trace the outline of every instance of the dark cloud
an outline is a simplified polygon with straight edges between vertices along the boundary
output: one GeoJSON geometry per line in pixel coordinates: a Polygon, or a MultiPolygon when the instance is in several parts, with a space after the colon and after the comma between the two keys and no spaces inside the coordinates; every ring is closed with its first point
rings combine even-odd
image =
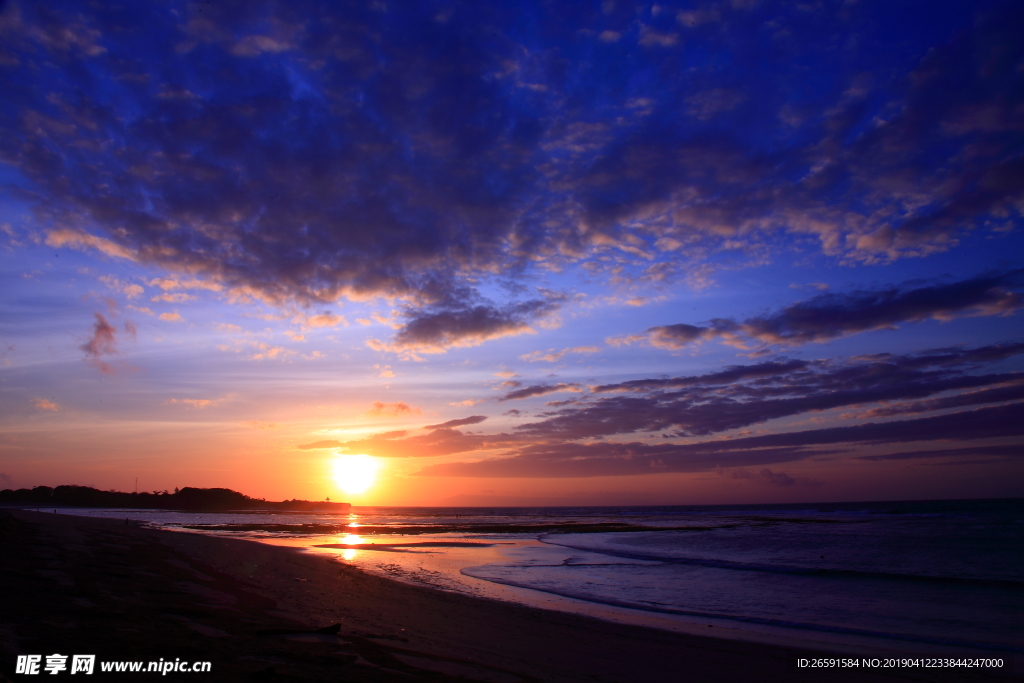
{"type": "Polygon", "coordinates": [[[874,408],[863,413],[863,417],[885,417],[903,414],[910,414],[1007,401],[1017,401],[1024,400],[1024,382],[1019,381],[1008,385],[975,391],[970,391],[952,396],[940,398],[894,405],[888,405],[874,408]]]}
{"type": "Polygon", "coordinates": [[[716,338],[724,338],[729,343],[746,346],[752,343],[789,346],[826,341],[858,333],[882,329],[893,329],[899,324],[933,319],[943,321],[966,316],[1006,315],[1018,311],[1024,301],[1018,290],[1024,289],[1024,270],[993,273],[953,283],[920,287],[903,286],[871,291],[859,291],[843,294],[826,293],[792,305],[768,316],[749,318],[741,322],[725,319],[714,319],[704,326],[680,324],[649,328],[644,334],[611,339],[612,344],[644,341],[658,347],[680,349],[690,344],[716,338]]]}
{"type": "Polygon", "coordinates": [[[567,478],[609,476],[625,476],[679,472],[697,472],[712,471],[719,467],[746,467],[794,461],[825,454],[829,452],[798,448],[782,448],[751,450],[736,453],[702,452],[690,450],[678,445],[650,445],[642,443],[601,443],[583,444],[567,442],[526,446],[499,457],[473,462],[444,463],[427,466],[415,474],[422,476],[492,477],[501,478],[567,478]]]}
{"type": "Polygon", "coordinates": [[[546,300],[533,300],[500,308],[490,305],[463,307],[455,303],[423,309],[410,310],[407,315],[408,320],[390,343],[372,340],[369,345],[377,350],[418,353],[441,353],[451,347],[474,346],[491,339],[533,332],[528,322],[548,315],[558,309],[557,303],[546,300]]]}
{"type": "Polygon", "coordinates": [[[478,424],[486,420],[487,416],[480,416],[478,415],[465,418],[452,420],[440,424],[424,426],[424,429],[432,430],[441,429],[447,429],[474,424],[478,424]]]}
{"type": "MultiPolygon", "coordinates": [[[[1024,444],[1015,444],[980,446],[966,448],[940,449],[919,450],[878,455],[860,456],[854,459],[869,461],[884,461],[918,459],[934,458],[956,456],[1006,456],[1010,458],[1024,458],[1024,444]]],[[[987,460],[984,462],[995,462],[999,460],[987,460]]]]}
{"type": "MultiPolygon", "coordinates": [[[[1024,342],[972,348],[943,348],[902,355],[885,353],[818,361],[781,360],[727,368],[704,375],[633,381],[596,387],[587,402],[559,402],[539,420],[515,426],[510,434],[464,434],[452,427],[483,422],[483,415],[427,426],[431,433],[409,437],[403,432],[391,432],[356,441],[325,441],[299,446],[304,449],[329,447],[386,457],[428,457],[461,453],[488,454],[485,460],[430,465],[418,473],[425,476],[522,477],[588,477],[719,470],[725,476],[755,480],[780,486],[821,484],[773,470],[768,465],[841,455],[867,447],[917,443],[960,442],[963,446],[941,451],[939,446],[907,452],[853,457],[869,461],[916,459],[954,455],[1007,456],[1018,452],[1021,445],[969,446],[969,442],[996,439],[1020,441],[1024,434],[1024,372],[999,372],[995,365],[1024,353],[1024,342]],[[881,417],[981,406],[970,410],[927,416],[776,433],[740,434],[712,440],[679,442],[674,439],[710,435],[773,419],[843,407],[865,406],[859,417],[881,417]],[[657,444],[637,439],[627,443],[601,439],[640,431],[674,440],[657,444]]],[[[535,395],[552,392],[561,385],[539,385],[525,389],[535,395]]]]}
{"type": "MultiPolygon", "coordinates": [[[[344,297],[398,299],[406,321],[380,348],[416,354],[524,332],[558,305],[544,294],[484,301],[480,282],[515,277],[540,261],[556,267],[582,260],[650,279],[697,273],[715,251],[760,253],[791,238],[816,237],[826,253],[851,261],[880,262],[949,249],[967,229],[1002,229],[1020,221],[1024,163],[1019,157],[1022,41],[1020,3],[983,2],[926,7],[931,21],[921,26],[918,5],[863,3],[811,14],[771,2],[721,9],[717,20],[682,25],[671,7],[640,22],[636,9],[549,3],[462,4],[443,22],[429,2],[392,6],[314,1],[189,3],[30,3],[11,0],[0,17],[0,69],[6,104],[0,112],[0,158],[26,180],[11,190],[33,203],[51,246],[89,249],[215,282],[234,297],[256,297],[276,304],[323,305],[344,297]],[[909,26],[898,55],[872,47],[886,40],[878,26],[909,26]],[[848,36],[844,50],[836,50],[835,35],[848,36]]],[[[795,310],[787,317],[751,321],[751,333],[786,343],[850,333],[844,324],[802,326],[795,310]]],[[[887,309],[914,302],[835,300],[872,313],[853,325],[859,330],[887,324],[887,309]]],[[[654,340],[677,344],[705,333],[672,325],[652,332],[654,340]]],[[[972,305],[1008,308],[1016,302],[993,295],[972,305]]],[[[942,315],[924,305],[915,316],[942,315]]]]}
{"type": "Polygon", "coordinates": [[[755,472],[744,467],[731,468],[733,469],[718,468],[717,471],[720,476],[736,479],[752,480],[775,486],[791,486],[795,485],[806,486],[821,486],[823,482],[803,477],[793,477],[782,471],[776,472],[769,468],[763,468],[755,472]]]}
{"type": "Polygon", "coordinates": [[[85,354],[85,362],[106,374],[112,374],[117,370],[105,361],[103,357],[118,354],[116,334],[116,329],[110,324],[101,313],[94,313],[96,319],[91,338],[79,347],[85,354]]]}
{"type": "Polygon", "coordinates": [[[551,385],[535,385],[513,391],[506,394],[499,399],[499,401],[517,400],[560,392],[582,392],[583,388],[579,384],[573,383],[559,383],[551,385]]]}
{"type": "MultiPolygon", "coordinates": [[[[387,457],[421,457],[508,449],[498,457],[474,463],[452,463],[427,467],[422,473],[441,476],[544,476],[565,477],[703,471],[720,467],[758,467],[839,452],[849,444],[878,445],[940,440],[955,441],[1024,436],[1023,372],[993,372],[991,365],[1024,353],[1024,342],[973,348],[945,348],[904,355],[878,354],[843,360],[783,360],[727,368],[706,375],[630,382],[594,387],[595,394],[613,394],[583,402],[554,402],[540,420],[514,426],[512,432],[493,435],[463,434],[452,427],[481,422],[482,415],[430,426],[431,434],[403,438],[405,432],[389,433],[351,442],[326,441],[306,445],[299,448],[335,447],[387,457]],[[861,417],[887,416],[1004,403],[978,409],[928,417],[689,443],[642,443],[580,442],[638,432],[657,433],[670,438],[705,436],[779,418],[843,407],[867,406],[882,402],[882,406],[862,412],[861,417]],[[950,392],[958,393],[932,398],[927,397],[950,392]]],[[[523,397],[576,389],[576,385],[536,385],[522,390],[523,397]]],[[[520,410],[505,413],[520,417],[520,410]]]]}
{"type": "Polygon", "coordinates": [[[987,438],[1024,438],[1024,404],[1012,404],[926,418],[794,432],[687,444],[660,444],[599,442],[586,444],[567,442],[527,445],[505,453],[499,457],[473,462],[446,463],[428,466],[416,473],[423,476],[497,477],[586,477],[710,471],[719,468],[754,467],[837,454],[845,451],[811,447],[825,446],[933,441],[966,441],[987,438]]]}
{"type": "Polygon", "coordinates": [[[943,321],[958,317],[976,315],[1005,315],[1018,310],[1024,300],[1016,291],[1024,287],[1024,269],[1003,273],[991,274],[948,284],[922,287],[911,289],[905,285],[884,290],[855,292],[847,294],[824,294],[786,308],[772,316],[746,319],[740,328],[745,335],[763,343],[792,345],[824,341],[861,332],[894,327],[901,323],[934,319],[943,321]]]}
{"type": "Polygon", "coordinates": [[[944,440],[960,441],[985,438],[1024,437],[1024,422],[1020,419],[1024,411],[1024,404],[1017,403],[918,419],[864,424],[846,427],[839,427],[734,439],[719,443],[718,449],[729,450],[744,448],[772,448],[845,443],[859,443],[868,444],[944,440]]]}
{"type": "Polygon", "coordinates": [[[500,446],[514,441],[506,435],[468,435],[454,429],[446,428],[436,428],[427,434],[400,439],[392,439],[372,437],[368,439],[339,443],[338,447],[346,452],[371,455],[379,457],[398,458],[432,457],[473,451],[500,446]]]}
{"type": "Polygon", "coordinates": [[[811,362],[798,360],[784,360],[745,366],[731,366],[725,370],[700,376],[681,377],[668,379],[648,379],[632,380],[616,384],[592,386],[591,391],[597,393],[635,391],[658,389],[680,388],[701,385],[705,386],[727,384],[750,379],[782,375],[806,369],[811,366],[811,362]]]}
{"type": "Polygon", "coordinates": [[[888,402],[877,409],[895,414],[1014,400],[1024,373],[1016,372],[975,373],[987,365],[1024,351],[1024,344],[1017,343],[969,349],[947,349],[907,355],[891,355],[843,361],[809,361],[789,360],[730,367],[708,375],[632,381],[594,387],[593,392],[618,394],[543,414],[544,420],[516,426],[516,432],[534,438],[582,439],[638,432],[672,431],[676,436],[703,436],[803,413],[888,402]],[[920,399],[946,392],[979,390],[922,404],[920,399]]]}

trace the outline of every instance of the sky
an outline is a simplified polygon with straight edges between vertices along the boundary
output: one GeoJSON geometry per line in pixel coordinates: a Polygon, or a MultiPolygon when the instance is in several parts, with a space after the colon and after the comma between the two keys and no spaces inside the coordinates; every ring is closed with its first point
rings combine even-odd
{"type": "Polygon", "coordinates": [[[361,505],[557,505],[712,504],[1005,497],[1024,496],[1024,5],[1018,2],[719,1],[690,3],[365,1],[94,3],[6,1],[0,13],[0,488],[77,484],[121,491],[225,486],[255,497],[346,500],[361,505]]]}

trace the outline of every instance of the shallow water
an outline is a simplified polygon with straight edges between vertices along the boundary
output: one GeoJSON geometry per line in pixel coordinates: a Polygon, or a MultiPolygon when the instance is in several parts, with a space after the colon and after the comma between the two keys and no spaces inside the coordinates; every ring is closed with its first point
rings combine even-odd
{"type": "Polygon", "coordinates": [[[356,508],[351,515],[280,513],[187,513],[160,511],[68,510],[64,513],[134,518],[172,529],[252,538],[271,543],[304,547],[395,579],[482,596],[666,627],[715,626],[728,632],[871,648],[883,643],[905,652],[979,650],[1024,653],[1024,564],[1018,560],[1024,541],[1024,500],[780,506],[580,508],[356,508]]]}

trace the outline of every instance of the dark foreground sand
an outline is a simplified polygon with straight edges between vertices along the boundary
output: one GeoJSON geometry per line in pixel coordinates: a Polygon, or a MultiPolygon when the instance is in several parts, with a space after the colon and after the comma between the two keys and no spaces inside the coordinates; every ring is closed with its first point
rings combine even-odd
{"type": "Polygon", "coordinates": [[[964,681],[1021,680],[964,670],[881,672],[797,669],[796,659],[822,653],[664,632],[415,587],[375,577],[320,556],[254,542],[140,528],[118,521],[22,511],[0,512],[0,680],[223,680],[408,682],[416,680],[518,683],[527,681],[609,683],[677,681],[964,681]],[[15,676],[16,654],[96,654],[98,660],[203,660],[212,662],[212,673],[120,674],[15,676]],[[310,630],[340,623],[338,635],[258,633],[269,630],[310,630]]]}

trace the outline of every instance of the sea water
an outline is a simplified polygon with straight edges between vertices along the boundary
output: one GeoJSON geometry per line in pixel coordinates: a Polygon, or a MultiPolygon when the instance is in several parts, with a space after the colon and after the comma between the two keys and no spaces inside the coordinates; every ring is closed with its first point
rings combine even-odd
{"type": "Polygon", "coordinates": [[[354,508],[351,515],[81,511],[74,513],[134,517],[165,527],[253,538],[266,542],[318,549],[363,569],[407,581],[484,596],[606,616],[650,614],[652,625],[664,625],[667,618],[739,632],[788,633],[804,640],[851,644],[885,642],[905,652],[956,650],[1024,653],[1024,500],[1005,500],[789,505],[552,508],[354,508]]]}

